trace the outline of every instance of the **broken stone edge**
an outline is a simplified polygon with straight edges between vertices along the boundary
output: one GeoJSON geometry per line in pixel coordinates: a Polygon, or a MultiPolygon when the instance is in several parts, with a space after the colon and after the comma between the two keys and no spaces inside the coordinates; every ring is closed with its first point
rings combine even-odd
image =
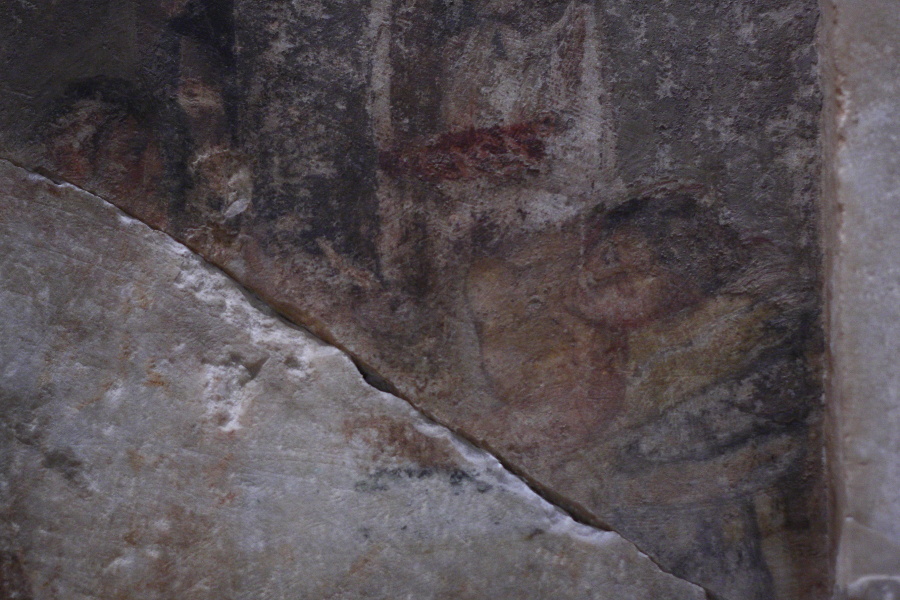
{"type": "Polygon", "coordinates": [[[275,319],[283,325],[324,348],[332,348],[335,354],[356,370],[360,382],[374,389],[382,401],[407,413],[412,424],[418,431],[432,439],[445,441],[467,462],[482,472],[489,473],[511,493],[542,510],[552,526],[547,532],[568,537],[599,549],[618,539],[632,546],[639,557],[653,564],[659,572],[687,585],[709,600],[718,600],[717,596],[701,585],[673,574],[632,542],[611,528],[596,522],[585,509],[572,505],[568,501],[532,482],[525,476],[512,469],[487,449],[481,447],[463,433],[454,430],[438,421],[397,393],[389,382],[372,373],[346,350],[333,342],[321,339],[301,324],[295,323],[267,303],[232,277],[228,272],[211,263],[161,230],[154,228],[122,210],[104,198],[67,181],[59,180],[31,170],[4,157],[0,157],[0,176],[16,173],[37,184],[68,190],[92,199],[106,211],[115,216],[122,227],[132,229],[138,235],[150,236],[163,248],[194,262],[212,276],[222,279],[233,294],[225,303],[245,302],[268,319],[275,319]]]}

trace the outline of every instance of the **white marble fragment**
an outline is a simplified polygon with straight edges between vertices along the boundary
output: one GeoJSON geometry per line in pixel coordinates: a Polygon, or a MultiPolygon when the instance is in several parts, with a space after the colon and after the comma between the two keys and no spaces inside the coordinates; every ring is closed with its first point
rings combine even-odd
{"type": "Polygon", "coordinates": [[[419,415],[406,402],[367,386],[347,356],[279,318],[218,271],[164,235],[129,218],[101,200],[68,186],[59,186],[0,161],[0,512],[0,587],[14,597],[41,599],[352,599],[361,598],[689,600],[705,598],[701,589],[664,573],[619,535],[579,525],[536,495],[492,458],[419,415]]]}

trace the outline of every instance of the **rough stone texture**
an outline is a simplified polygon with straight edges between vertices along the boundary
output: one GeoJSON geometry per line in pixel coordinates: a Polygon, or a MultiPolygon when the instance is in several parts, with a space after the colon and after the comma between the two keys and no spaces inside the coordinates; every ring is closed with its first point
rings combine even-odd
{"type": "Polygon", "coordinates": [[[663,572],[619,535],[582,526],[545,502],[490,457],[419,415],[406,402],[368,386],[347,356],[278,318],[226,277],[160,232],[154,232],[99,199],[66,185],[58,186],[4,162],[0,164],[0,319],[2,326],[0,394],[0,598],[9,599],[435,598],[704,599],[703,590],[663,572]]]}
{"type": "Polygon", "coordinates": [[[826,32],[823,54],[828,60],[826,93],[830,101],[826,122],[829,171],[826,190],[828,212],[826,245],[829,251],[829,300],[831,449],[835,502],[836,583],[840,591],[855,599],[884,599],[900,597],[900,373],[896,367],[900,350],[900,244],[896,227],[900,220],[900,94],[900,22],[897,2],[833,0],[826,2],[826,32]]]}
{"type": "Polygon", "coordinates": [[[497,455],[550,498],[586,521],[619,531],[671,571],[730,600],[817,598],[824,594],[824,525],[821,486],[820,334],[816,239],[818,93],[814,42],[815,0],[736,0],[721,2],[435,0],[255,1],[144,0],[83,7],[69,0],[39,12],[19,3],[4,8],[14,26],[2,53],[14,74],[4,89],[0,154],[90,190],[181,240],[248,286],[285,315],[352,353],[374,383],[396,391],[432,417],[497,455]],[[95,34],[57,46],[58,31],[80,30],[86,22],[95,34]]]}

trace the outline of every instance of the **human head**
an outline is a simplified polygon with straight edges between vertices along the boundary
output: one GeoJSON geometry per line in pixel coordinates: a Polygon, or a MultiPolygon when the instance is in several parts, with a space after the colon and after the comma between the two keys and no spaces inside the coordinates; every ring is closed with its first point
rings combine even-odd
{"type": "Polygon", "coordinates": [[[682,310],[714,294],[736,275],[741,265],[742,245],[737,232],[722,221],[716,211],[700,202],[691,191],[661,190],[633,198],[602,215],[586,232],[583,265],[570,298],[570,306],[576,313],[590,321],[614,328],[631,329],[682,310]]]}

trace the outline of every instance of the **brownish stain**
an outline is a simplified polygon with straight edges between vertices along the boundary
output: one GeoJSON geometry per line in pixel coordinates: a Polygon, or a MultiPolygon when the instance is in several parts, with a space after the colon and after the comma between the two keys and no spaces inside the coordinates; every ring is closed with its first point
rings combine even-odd
{"type": "MultiPolygon", "coordinates": [[[[514,260],[485,260],[476,262],[469,274],[468,294],[475,317],[483,364],[494,392],[500,401],[482,427],[489,433],[510,439],[510,449],[517,453],[538,453],[548,456],[562,454],[583,447],[585,438],[599,433],[621,410],[625,381],[622,371],[624,361],[621,337],[565,309],[570,292],[565,279],[547,269],[545,262],[521,265],[514,260]],[[541,430],[541,436],[527,435],[533,430],[541,430]]],[[[549,251],[555,246],[552,240],[546,240],[549,251]]]]}
{"type": "Polygon", "coordinates": [[[212,465],[204,469],[204,473],[209,483],[209,487],[214,487],[226,480],[233,469],[232,464],[235,458],[234,454],[229,452],[223,456],[212,465]]]}
{"type": "Polygon", "coordinates": [[[585,44],[587,37],[587,27],[583,12],[577,12],[566,33],[561,33],[558,41],[557,52],[559,59],[559,70],[566,93],[570,98],[576,94],[579,86],[583,85],[581,78],[582,66],[584,62],[585,44]]]}
{"type": "MultiPolygon", "coordinates": [[[[147,570],[136,579],[125,582],[114,573],[102,573],[97,597],[126,600],[137,598],[176,598],[193,597],[191,591],[197,583],[207,579],[216,566],[227,564],[230,555],[221,545],[222,541],[211,516],[174,503],[161,505],[146,513],[133,515],[122,538],[125,544],[141,553],[147,560],[147,570]]],[[[227,594],[216,597],[231,597],[227,594]]]]}
{"type": "Polygon", "coordinates": [[[104,399],[106,395],[111,390],[114,383],[112,380],[107,380],[103,385],[99,393],[80,403],[76,406],[76,410],[80,411],[104,399]]]}
{"type": "Polygon", "coordinates": [[[346,419],[342,425],[342,431],[347,442],[357,438],[372,448],[372,458],[376,461],[398,460],[413,463],[423,467],[438,468],[453,468],[456,464],[456,456],[448,441],[431,438],[416,430],[412,424],[403,420],[381,415],[375,416],[357,416],[346,419]]]}
{"type": "Polygon", "coordinates": [[[123,536],[123,540],[131,546],[137,546],[140,542],[140,531],[135,528],[130,528],[123,536]]]}
{"type": "Polygon", "coordinates": [[[217,501],[217,506],[223,506],[232,504],[238,496],[237,492],[234,491],[230,491],[221,496],[217,501]]]}
{"type": "Polygon", "coordinates": [[[144,382],[144,385],[154,387],[164,387],[168,384],[160,373],[154,370],[149,370],[148,375],[144,382]]]}
{"type": "Polygon", "coordinates": [[[370,573],[378,556],[383,550],[383,546],[379,544],[372,544],[364,553],[356,558],[351,565],[347,573],[347,577],[355,577],[359,578],[370,573]]]}
{"type": "Polygon", "coordinates": [[[127,457],[129,465],[135,473],[139,472],[143,467],[147,459],[139,452],[133,448],[129,448],[126,452],[127,457]]]}
{"type": "Polygon", "coordinates": [[[380,166],[387,173],[395,177],[412,176],[431,182],[460,180],[492,175],[503,177],[515,176],[537,168],[540,161],[546,157],[546,137],[556,132],[558,128],[558,120],[553,115],[546,115],[531,121],[481,128],[473,128],[445,133],[433,141],[405,150],[397,150],[381,153],[380,166]]]}
{"type": "Polygon", "coordinates": [[[165,215],[156,202],[148,202],[148,198],[156,198],[160,193],[159,184],[165,175],[165,167],[159,142],[150,127],[119,106],[93,99],[85,99],[75,103],[56,125],[50,145],[50,156],[53,170],[63,179],[108,198],[115,198],[122,207],[158,227],[165,222],[165,215]]]}
{"type": "Polygon", "coordinates": [[[207,545],[213,537],[214,525],[211,518],[178,505],[171,505],[165,514],[170,526],[165,531],[157,534],[156,542],[162,547],[161,555],[152,562],[153,575],[147,583],[146,588],[174,596],[184,592],[190,585],[190,580],[196,575],[188,575],[179,572],[178,565],[207,545]]]}
{"type": "Polygon", "coordinates": [[[179,550],[187,550],[202,545],[206,540],[210,539],[214,530],[214,522],[210,517],[179,505],[171,505],[165,514],[170,526],[165,532],[158,535],[157,543],[179,550]]]}
{"type": "Polygon", "coordinates": [[[0,600],[31,600],[33,597],[30,583],[21,559],[16,553],[5,551],[0,553],[0,600]]]}

